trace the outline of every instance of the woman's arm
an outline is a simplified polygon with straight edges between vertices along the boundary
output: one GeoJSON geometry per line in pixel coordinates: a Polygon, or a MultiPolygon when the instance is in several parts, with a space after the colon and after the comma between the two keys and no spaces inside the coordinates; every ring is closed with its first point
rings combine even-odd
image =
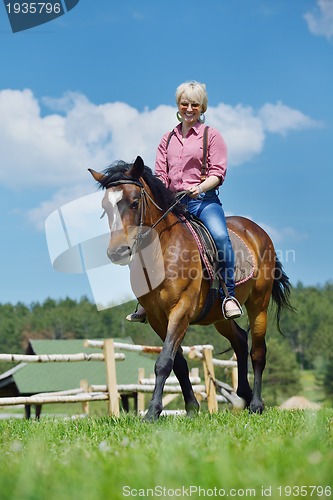
{"type": "Polygon", "coordinates": [[[167,160],[167,150],[166,146],[167,140],[169,133],[168,133],[163,136],[159,145],[157,149],[155,165],[155,175],[159,177],[164,184],[168,187],[169,185],[168,167],[167,160]]]}
{"type": "Polygon", "coordinates": [[[208,177],[202,182],[190,188],[191,196],[195,198],[202,193],[220,186],[224,181],[227,168],[227,148],[224,140],[220,133],[215,129],[210,128],[208,137],[207,168],[208,177]]]}
{"type": "Polygon", "coordinates": [[[217,176],[213,175],[207,178],[201,183],[197,185],[190,188],[189,191],[191,194],[190,196],[196,197],[202,193],[210,190],[213,189],[221,184],[221,178],[217,176]]]}

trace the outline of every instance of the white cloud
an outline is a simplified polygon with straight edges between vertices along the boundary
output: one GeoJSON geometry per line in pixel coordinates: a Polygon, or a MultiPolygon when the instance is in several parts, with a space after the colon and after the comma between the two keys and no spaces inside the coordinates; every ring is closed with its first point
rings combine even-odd
{"type": "Polygon", "coordinates": [[[285,242],[294,243],[303,241],[309,238],[309,235],[307,233],[301,232],[295,229],[290,226],[279,227],[275,227],[265,222],[259,222],[254,219],[252,215],[244,213],[242,214],[237,214],[229,212],[225,212],[225,216],[241,216],[250,220],[254,222],[260,226],[269,236],[272,240],[274,245],[283,243],[285,242]]]}
{"type": "Polygon", "coordinates": [[[299,242],[307,239],[308,235],[300,232],[289,226],[280,228],[276,228],[263,222],[259,222],[260,227],[269,235],[275,245],[286,241],[291,242],[299,242]]]}
{"type": "Polygon", "coordinates": [[[256,155],[260,153],[263,148],[265,137],[264,129],[260,119],[251,107],[246,107],[240,104],[236,105],[234,108],[228,105],[220,104],[215,108],[209,108],[207,112],[208,122],[214,127],[220,130],[225,139],[228,146],[228,161],[229,165],[238,165],[251,159],[256,155]]]}
{"type": "MultiPolygon", "coordinates": [[[[138,154],[144,159],[146,164],[153,168],[156,148],[163,134],[175,125],[175,108],[171,106],[161,105],[154,109],[146,109],[139,111],[126,103],[118,102],[96,105],[88,100],[86,96],[76,93],[68,93],[59,99],[44,98],[40,103],[29,89],[21,91],[8,89],[0,91],[0,145],[1,155],[0,184],[12,188],[16,187],[19,179],[21,186],[32,187],[38,189],[50,188],[57,191],[51,200],[46,201],[27,215],[39,227],[51,211],[76,196],[81,196],[95,188],[87,171],[88,166],[100,171],[115,160],[133,161],[138,154]]],[[[277,104],[266,103],[258,112],[251,107],[240,104],[233,107],[222,103],[215,107],[210,107],[207,113],[207,122],[221,131],[228,145],[229,166],[239,165],[252,160],[263,150],[267,133],[285,134],[289,131],[315,127],[320,124],[297,110],[278,102],[277,104]]]]}
{"type": "Polygon", "coordinates": [[[266,130],[271,133],[277,133],[283,135],[292,130],[299,130],[319,127],[323,125],[321,122],[315,121],[298,110],[289,107],[280,102],[274,104],[267,103],[259,110],[259,117],[264,128],[266,130]]]}
{"type": "Polygon", "coordinates": [[[329,40],[333,35],[333,0],[317,0],[317,8],[315,12],[307,12],[304,16],[309,28],[310,32],[315,35],[324,36],[329,40]]]}
{"type": "Polygon", "coordinates": [[[89,101],[85,96],[78,94],[70,94],[59,100],[44,99],[43,103],[52,107],[50,115],[42,116],[40,104],[30,90],[19,91],[3,90],[0,94],[0,140],[1,158],[0,183],[9,187],[15,187],[19,178],[22,185],[38,187],[49,186],[57,188],[84,181],[87,167],[102,169],[115,160],[120,159],[131,162],[139,153],[148,165],[154,165],[156,147],[163,133],[173,125],[174,111],[172,107],[160,106],[154,110],[140,112],[125,103],[109,103],[97,106],[89,101]]]}

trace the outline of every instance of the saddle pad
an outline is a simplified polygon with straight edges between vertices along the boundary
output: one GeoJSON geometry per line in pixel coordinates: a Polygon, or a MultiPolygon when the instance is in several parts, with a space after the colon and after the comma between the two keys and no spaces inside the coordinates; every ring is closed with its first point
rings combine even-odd
{"type": "Polygon", "coordinates": [[[253,256],[250,250],[244,241],[234,232],[228,228],[228,230],[235,257],[235,284],[236,286],[241,284],[252,278],[255,269],[254,260],[253,256]]]}
{"type": "MultiPolygon", "coordinates": [[[[214,282],[214,278],[216,274],[212,260],[212,256],[216,254],[216,248],[211,236],[204,224],[198,218],[193,218],[189,220],[182,218],[183,222],[187,225],[196,241],[201,257],[210,276],[212,282],[214,282]]],[[[247,281],[253,276],[255,268],[253,255],[247,245],[235,232],[228,228],[228,231],[234,252],[235,260],[235,286],[239,285],[247,281]]]]}

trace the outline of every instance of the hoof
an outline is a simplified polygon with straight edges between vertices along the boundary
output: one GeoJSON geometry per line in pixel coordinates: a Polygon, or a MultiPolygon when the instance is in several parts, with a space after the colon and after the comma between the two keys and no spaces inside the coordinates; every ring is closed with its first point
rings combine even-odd
{"type": "Polygon", "coordinates": [[[186,408],[186,414],[187,418],[196,418],[198,416],[199,410],[199,404],[197,405],[191,405],[191,407],[186,408]]]}
{"type": "Polygon", "coordinates": [[[147,423],[152,423],[156,422],[159,418],[159,416],[149,416],[145,415],[142,419],[142,422],[147,423]]]}
{"type": "Polygon", "coordinates": [[[262,401],[260,400],[252,400],[249,406],[249,409],[251,413],[262,414],[264,410],[264,405],[262,401]]]}
{"type": "Polygon", "coordinates": [[[143,418],[143,421],[146,422],[154,422],[158,420],[160,415],[162,411],[162,408],[157,408],[154,406],[150,406],[147,411],[143,418]]]}

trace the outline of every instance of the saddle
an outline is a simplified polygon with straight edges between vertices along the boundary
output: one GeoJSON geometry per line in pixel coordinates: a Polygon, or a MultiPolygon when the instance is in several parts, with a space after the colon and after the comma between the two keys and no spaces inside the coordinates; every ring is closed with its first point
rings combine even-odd
{"type": "MultiPolygon", "coordinates": [[[[199,315],[195,320],[196,323],[202,320],[208,313],[212,305],[216,299],[220,288],[226,286],[220,280],[218,274],[218,269],[217,249],[214,241],[210,233],[202,221],[193,215],[187,214],[189,216],[181,218],[187,226],[196,241],[201,258],[204,265],[204,275],[210,282],[210,289],[203,309],[199,315]]],[[[235,285],[236,287],[252,278],[255,268],[253,255],[250,250],[240,236],[238,236],[235,232],[228,228],[229,235],[233,249],[235,258],[235,285]]]]}

